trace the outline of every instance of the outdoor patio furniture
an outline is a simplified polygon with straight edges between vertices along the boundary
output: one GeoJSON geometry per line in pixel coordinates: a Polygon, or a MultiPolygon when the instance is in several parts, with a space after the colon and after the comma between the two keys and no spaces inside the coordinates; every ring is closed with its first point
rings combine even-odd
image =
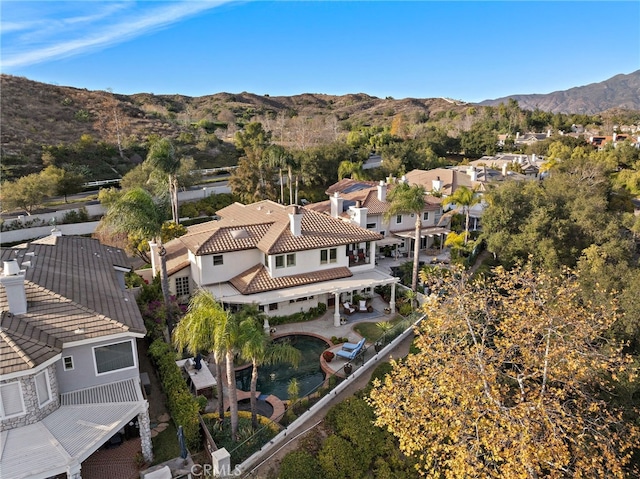
{"type": "Polygon", "coordinates": [[[364,342],[359,348],[356,348],[351,351],[346,351],[342,349],[337,351],[336,355],[344,359],[351,361],[355,359],[361,351],[364,346],[364,342]]]}
{"type": "Polygon", "coordinates": [[[367,303],[366,305],[366,300],[360,300],[359,303],[359,312],[368,312],[367,303]]]}
{"type": "Polygon", "coordinates": [[[355,312],[356,312],[356,308],[352,306],[349,302],[345,302],[344,304],[343,302],[343,306],[345,314],[351,315],[352,314],[355,312]]]}
{"type": "Polygon", "coordinates": [[[351,343],[347,342],[342,345],[342,350],[347,351],[353,351],[353,350],[362,348],[366,340],[367,339],[363,338],[357,343],[351,343]]]}

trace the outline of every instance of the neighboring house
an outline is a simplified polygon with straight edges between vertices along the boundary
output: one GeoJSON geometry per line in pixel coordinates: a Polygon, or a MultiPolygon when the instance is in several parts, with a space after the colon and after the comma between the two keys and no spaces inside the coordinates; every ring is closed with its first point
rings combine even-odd
{"type": "Polygon", "coordinates": [[[140,385],[136,340],[145,336],[145,327],[132,291],[125,288],[124,274],[130,270],[125,252],[84,237],[63,236],[55,235],[23,245],[1,250],[3,268],[0,278],[0,351],[2,359],[0,366],[0,476],[8,478],[45,478],[64,474],[73,479],[81,478],[81,463],[122,430],[129,434],[140,434],[143,454],[148,461],[152,458],[148,405],[140,385]]]}
{"type": "MultiPolygon", "coordinates": [[[[486,182],[501,181],[516,172],[526,177],[525,179],[535,179],[539,178],[540,168],[545,158],[534,154],[530,155],[518,154],[499,154],[494,156],[484,156],[479,159],[470,162],[470,165],[481,170],[485,167],[499,172],[500,176],[494,174],[490,177],[488,174],[486,182]]],[[[514,175],[512,179],[523,179],[514,175]]],[[[478,174],[479,179],[482,174],[478,174]]]]}
{"type": "Polygon", "coordinates": [[[619,134],[614,131],[613,135],[607,136],[590,136],[588,143],[595,147],[596,149],[600,150],[604,149],[607,144],[611,143],[615,148],[620,142],[628,141],[637,148],[640,148],[640,143],[638,139],[628,134],[619,134]]]}
{"type": "MultiPolygon", "coordinates": [[[[396,251],[407,256],[413,249],[413,240],[415,236],[415,214],[398,214],[387,220],[385,216],[390,204],[387,200],[387,194],[398,182],[409,180],[409,174],[399,180],[392,179],[388,182],[381,181],[378,183],[358,180],[344,179],[333,185],[326,191],[330,198],[329,200],[309,205],[306,207],[313,210],[378,233],[384,237],[375,243],[378,249],[377,254],[382,254],[382,250],[389,246],[396,246],[396,251]]],[[[421,215],[422,229],[420,249],[432,248],[437,237],[441,247],[449,231],[447,223],[443,225],[440,221],[443,214],[441,198],[428,194],[425,198],[425,208],[421,215]]],[[[440,184],[439,189],[444,186],[440,184]]]]}
{"type": "MultiPolygon", "coordinates": [[[[375,286],[392,284],[392,308],[395,307],[395,283],[399,280],[375,269],[376,243],[383,238],[380,234],[300,206],[284,206],[268,200],[246,205],[235,203],[218,211],[219,220],[189,227],[186,234],[165,244],[167,264],[171,291],[184,301],[198,288],[208,289],[227,309],[234,311],[246,304],[255,304],[268,316],[287,315],[314,307],[321,303],[334,308],[334,326],[340,326],[341,303],[351,297],[354,292],[372,294],[375,286]]],[[[152,267],[154,273],[160,269],[154,244],[152,267]]]]}
{"type": "Polygon", "coordinates": [[[551,137],[552,131],[548,129],[547,133],[528,133],[520,134],[518,131],[514,140],[514,144],[516,147],[521,146],[532,145],[539,142],[551,137]]]}

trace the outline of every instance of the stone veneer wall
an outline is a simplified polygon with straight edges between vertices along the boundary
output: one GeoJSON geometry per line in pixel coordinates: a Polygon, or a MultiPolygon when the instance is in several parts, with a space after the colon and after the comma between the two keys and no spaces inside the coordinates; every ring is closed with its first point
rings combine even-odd
{"type": "Polygon", "coordinates": [[[51,401],[42,407],[38,406],[38,401],[35,382],[35,378],[36,374],[29,374],[16,379],[1,381],[0,384],[11,383],[15,381],[19,382],[21,386],[23,402],[25,407],[26,413],[21,415],[2,420],[0,424],[0,431],[3,431],[35,423],[41,420],[59,407],[60,403],[56,375],[56,364],[54,363],[44,369],[48,375],[50,389],[51,401]]]}

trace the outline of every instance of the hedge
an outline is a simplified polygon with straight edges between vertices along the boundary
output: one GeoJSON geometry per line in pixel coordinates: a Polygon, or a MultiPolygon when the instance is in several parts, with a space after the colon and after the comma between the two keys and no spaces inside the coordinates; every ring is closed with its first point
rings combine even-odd
{"type": "Polygon", "coordinates": [[[170,346],[163,339],[156,339],[149,348],[149,354],[154,362],[159,374],[163,389],[167,397],[167,406],[176,426],[183,426],[187,447],[194,450],[198,450],[201,444],[198,414],[199,414],[199,404],[197,399],[192,395],[180,370],[175,361],[175,353],[170,346]]]}

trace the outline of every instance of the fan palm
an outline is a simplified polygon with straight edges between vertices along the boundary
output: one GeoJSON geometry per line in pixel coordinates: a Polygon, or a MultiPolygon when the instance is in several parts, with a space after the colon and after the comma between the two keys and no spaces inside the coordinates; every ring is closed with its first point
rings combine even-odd
{"type": "Polygon", "coordinates": [[[209,291],[199,289],[190,299],[188,311],[175,328],[173,335],[173,343],[179,351],[187,350],[194,356],[202,352],[213,353],[216,366],[216,374],[218,385],[218,411],[220,419],[224,417],[224,389],[223,384],[225,351],[221,343],[215,341],[216,337],[216,332],[226,321],[227,314],[209,291]]]}
{"type": "Polygon", "coordinates": [[[162,241],[162,228],[167,218],[167,205],[157,201],[149,192],[139,187],[135,187],[126,192],[110,205],[102,220],[102,227],[115,234],[125,234],[139,238],[143,238],[149,241],[153,241],[157,244],[160,258],[161,280],[162,293],[168,316],[167,320],[170,330],[173,326],[173,322],[169,291],[169,287],[166,258],[162,241]]]}
{"type": "Polygon", "coordinates": [[[465,216],[465,231],[464,244],[468,244],[469,224],[470,208],[481,201],[478,197],[477,198],[475,189],[471,189],[463,186],[461,186],[456,189],[454,193],[443,200],[443,205],[455,204],[463,209],[463,213],[465,216]]]}

